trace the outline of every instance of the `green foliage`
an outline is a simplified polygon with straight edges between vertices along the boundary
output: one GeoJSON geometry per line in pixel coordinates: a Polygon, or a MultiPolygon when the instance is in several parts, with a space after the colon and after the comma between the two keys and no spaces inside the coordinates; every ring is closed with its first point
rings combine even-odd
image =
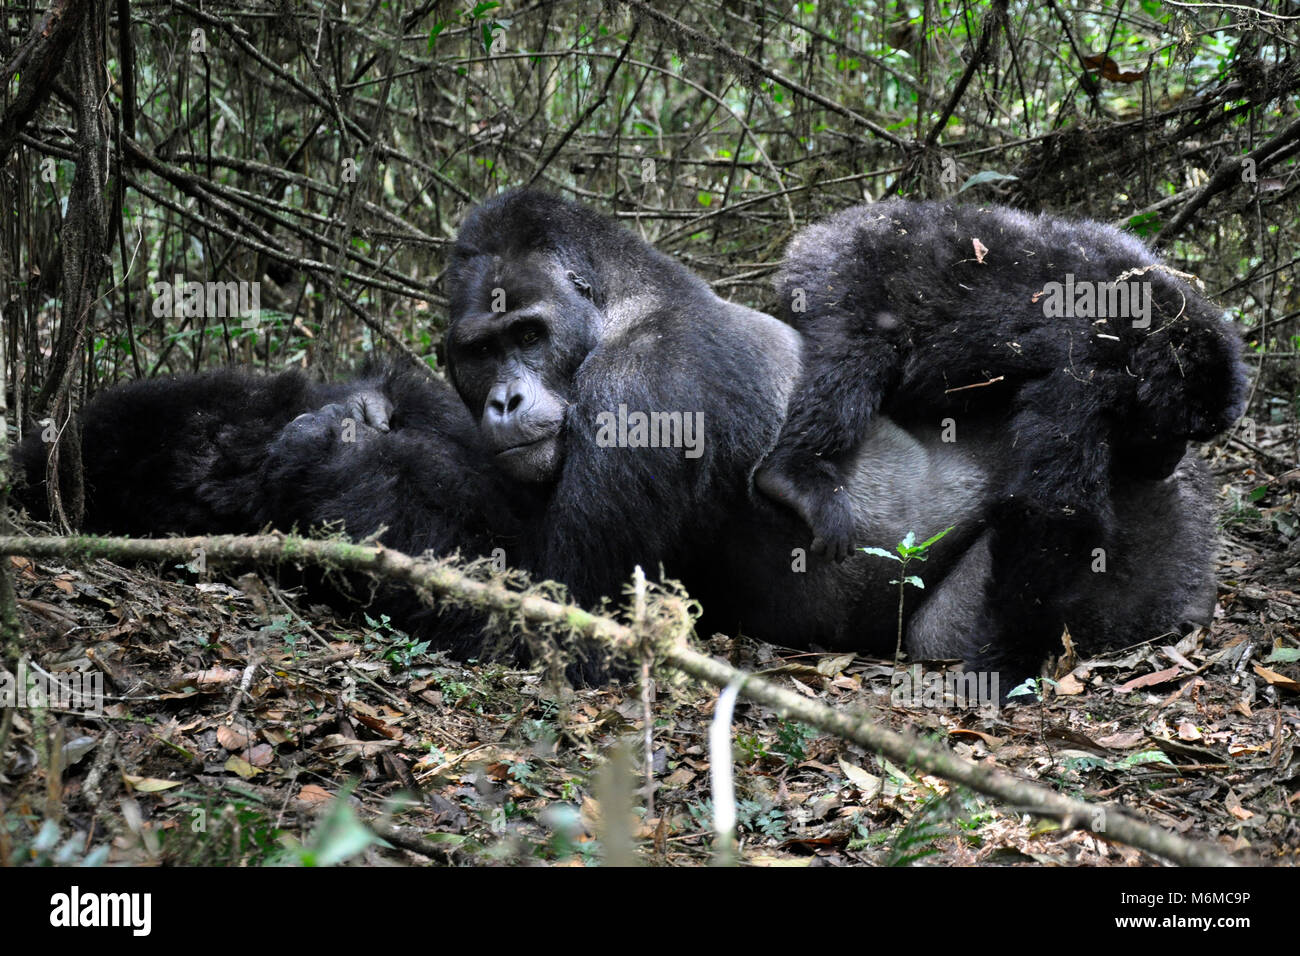
{"type": "Polygon", "coordinates": [[[793,766],[807,759],[806,745],[820,733],[814,728],[802,723],[783,719],[778,725],[777,741],[773,750],[784,759],[787,765],[793,766]]]}
{"type": "Polygon", "coordinates": [[[742,764],[751,764],[764,759],[769,755],[766,745],[758,734],[737,734],[734,745],[738,762],[742,764]]]}
{"type": "Polygon", "coordinates": [[[1028,697],[1040,703],[1044,700],[1044,694],[1047,686],[1056,687],[1058,682],[1049,678],[1041,677],[1034,677],[1026,680],[1014,688],[1007,694],[1007,698],[1022,697],[1028,697]]]}
{"type": "Polygon", "coordinates": [[[1151,764],[1161,764],[1173,767],[1173,763],[1167,755],[1159,750],[1154,749],[1131,754],[1119,760],[1111,760],[1098,756],[1071,756],[1062,761],[1062,767],[1082,773],[1095,770],[1122,771],[1151,764]]]}
{"type": "Polygon", "coordinates": [[[413,658],[424,654],[430,646],[430,641],[416,641],[403,631],[393,626],[388,615],[383,615],[377,620],[366,614],[363,619],[371,630],[365,635],[364,646],[367,650],[378,654],[379,658],[390,662],[403,670],[411,668],[413,658]]]}
{"type": "Polygon", "coordinates": [[[294,865],[314,867],[335,866],[354,858],[379,841],[378,837],[360,821],[348,801],[348,793],[345,791],[333,800],[327,813],[305,845],[288,847],[274,862],[278,865],[294,865]]]}
{"type": "Polygon", "coordinates": [[[50,819],[43,820],[35,833],[31,834],[21,822],[17,814],[9,813],[0,824],[6,827],[13,842],[13,853],[10,859],[0,862],[4,866],[30,865],[41,866],[101,866],[107,861],[110,848],[104,844],[97,844],[88,849],[85,845],[86,837],[85,833],[66,834],[58,822],[50,819]]]}
{"type": "MultiPolygon", "coordinates": [[[[927,561],[929,548],[952,530],[954,526],[950,526],[917,545],[915,532],[908,532],[902,540],[894,546],[896,551],[892,553],[884,549],[875,547],[863,547],[858,549],[867,554],[899,562],[905,570],[910,561],[927,561]]],[[[915,576],[904,576],[900,579],[891,580],[891,584],[908,584],[920,588],[925,587],[921,579],[915,576]]]]}
{"type": "MultiPolygon", "coordinates": [[[[788,828],[788,822],[784,811],[763,804],[757,801],[741,799],[736,802],[737,827],[740,831],[760,834],[775,841],[785,840],[788,828]]],[[[687,804],[687,813],[696,827],[702,830],[712,831],[714,827],[714,814],[712,801],[707,798],[687,804]]]]}

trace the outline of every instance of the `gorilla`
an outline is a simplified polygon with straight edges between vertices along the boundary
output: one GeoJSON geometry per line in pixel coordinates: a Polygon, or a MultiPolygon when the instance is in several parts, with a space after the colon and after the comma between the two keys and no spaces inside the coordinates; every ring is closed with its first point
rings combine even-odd
{"type": "MultiPolygon", "coordinates": [[[[298,371],[269,376],[232,371],[133,383],[103,392],[83,410],[88,530],[104,533],[252,533],[268,525],[303,529],[341,522],[354,539],[380,532],[380,541],[409,553],[483,555],[500,546],[526,564],[521,531],[546,504],[501,471],[479,438],[475,421],[448,386],[421,374],[390,372],[332,386],[311,385],[298,371]]],[[[1003,689],[1038,666],[1067,621],[1079,646],[1098,648],[1157,635],[1185,622],[1208,622],[1214,604],[1212,496],[1203,467],[1190,455],[1167,480],[1121,477],[1113,488],[1118,532],[1105,540],[1111,559],[1105,571],[1080,570],[1054,600],[1057,628],[1036,643],[1014,634],[989,636],[979,631],[993,573],[990,514],[998,497],[999,465],[1010,445],[996,422],[952,445],[930,430],[907,431],[882,414],[874,420],[847,472],[847,493],[862,540],[887,548],[911,531],[953,526],[919,572],[926,582],[920,603],[906,608],[906,648],[915,659],[961,657],[971,666],[1001,671],[1003,689]]],[[[704,608],[698,631],[742,632],[775,644],[886,654],[892,650],[898,612],[893,565],[860,554],[842,563],[800,561],[802,525],[791,512],[756,495],[728,515],[688,569],[669,565],[704,608]]],[[[460,657],[480,657],[493,638],[473,614],[423,609],[411,596],[385,592],[380,606],[405,628],[460,657]]],[[[36,432],[18,447],[18,499],[39,516],[44,505],[44,449],[36,432]]],[[[600,677],[599,668],[579,668],[577,677],[600,677]]]]}
{"type": "Polygon", "coordinates": [[[843,560],[850,547],[854,518],[843,491],[843,465],[854,453],[873,417],[882,410],[900,420],[937,422],[943,416],[1005,416],[1005,429],[1018,436],[1005,493],[1023,513],[1021,530],[1044,540],[1067,528],[1109,528],[1114,518],[1110,491],[1116,472],[1164,479],[1182,459],[1189,440],[1206,440],[1229,426],[1244,410],[1245,382],[1238,339],[1218,310],[1129,235],[1099,223],[1028,215],[1012,209],[894,200],[851,208],[801,232],[791,243],[776,282],[783,315],[804,337],[809,358],[776,446],[756,477],[760,490],[797,511],[814,533],[813,550],[843,560]]]}
{"type": "MultiPolygon", "coordinates": [[[[283,531],[344,528],[355,540],[377,535],[386,545],[408,553],[487,555],[499,547],[512,548],[518,537],[523,497],[483,450],[474,421],[449,385],[418,370],[372,369],[352,381],[321,385],[296,370],[270,375],[235,369],[127,383],[99,394],[80,413],[86,504],[82,530],[94,533],[141,535],[184,534],[253,534],[272,526],[283,531]]],[[[368,596],[356,577],[332,576],[330,587],[321,587],[320,574],[308,573],[305,580],[320,597],[354,607],[360,595],[413,631],[434,637],[438,646],[462,657],[478,656],[488,644],[480,617],[454,608],[428,609],[414,596],[392,587],[368,596]]],[[[15,448],[17,471],[14,499],[36,518],[48,518],[44,434],[36,429],[15,448]]]]}
{"type": "MultiPolygon", "coordinates": [[[[571,202],[518,190],[491,199],[468,217],[457,239],[448,271],[451,313],[446,349],[448,371],[463,404],[441,383],[394,373],[335,386],[311,386],[294,377],[251,380],[241,373],[124,387],[140,397],[134,404],[110,391],[85,409],[88,517],[100,530],[219,530],[340,520],[358,538],[384,528],[381,541],[410,552],[482,554],[501,546],[511,564],[563,583],[585,604],[617,595],[635,565],[680,579],[704,609],[700,630],[742,631],[775,644],[880,653],[892,650],[899,617],[894,565],[860,553],[841,563],[804,559],[805,525],[787,508],[753,491],[753,473],[775,446],[807,352],[799,333],[774,318],[721,300],[697,277],[606,219],[571,202]],[[148,469],[132,463],[156,452],[148,469]]],[[[1114,468],[1107,490],[1116,521],[1091,533],[1091,562],[1064,565],[1007,614],[994,607],[1008,560],[1000,548],[1017,437],[998,412],[972,415],[953,444],[932,425],[875,415],[840,468],[858,540],[888,548],[911,531],[923,536],[951,525],[920,571],[925,584],[904,611],[906,647],[916,658],[956,657],[1015,679],[1035,669],[1068,625],[1076,641],[1096,647],[1145,639],[1192,621],[1207,621],[1214,603],[1212,498],[1203,469],[1190,452],[1168,475],[1114,468]]],[[[436,645],[475,655],[486,638],[429,626],[436,645]]],[[[19,460],[40,453],[28,440],[19,460]]]]}
{"type": "MultiPolygon", "coordinates": [[[[482,516],[492,499],[493,524],[507,540],[512,532],[509,484],[480,448],[474,424],[452,389],[415,371],[378,370],[349,382],[321,385],[295,370],[272,375],[229,369],[202,374],[137,381],[106,390],[80,414],[86,490],[85,532],[136,535],[250,533],[266,526],[310,528],[341,521],[354,536],[363,537],[385,526],[392,546],[447,553],[457,548],[488,550],[497,539],[482,516]],[[369,470],[365,445],[375,435],[392,431],[383,448],[384,470],[369,470]],[[409,505],[409,511],[395,512],[388,501],[409,505]]],[[[31,431],[15,452],[19,473],[18,498],[35,517],[47,517],[43,433],[31,431]]]]}
{"type": "Polygon", "coordinates": [[[536,576],[562,581],[581,603],[617,596],[637,563],[653,575],[662,564],[686,578],[728,517],[748,504],[752,471],[776,440],[798,357],[798,338],[774,318],[719,298],[699,277],[602,216],[551,195],[519,189],[493,198],[469,213],[458,234],[447,271],[450,319],[445,345],[448,372],[499,467],[521,485],[538,486],[544,508],[520,554],[509,556],[536,576]]]}

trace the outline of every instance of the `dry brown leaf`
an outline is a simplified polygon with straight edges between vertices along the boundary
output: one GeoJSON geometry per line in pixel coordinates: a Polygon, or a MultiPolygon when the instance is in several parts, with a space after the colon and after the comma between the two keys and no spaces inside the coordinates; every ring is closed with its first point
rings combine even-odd
{"type": "Polygon", "coordinates": [[[1300,692],[1300,683],[1284,675],[1258,664],[1253,664],[1253,668],[1256,674],[1269,684],[1276,687],[1293,692],[1300,692]]]}
{"type": "Polygon", "coordinates": [[[216,734],[218,743],[226,750],[233,752],[241,751],[249,747],[255,738],[254,734],[247,728],[239,724],[218,726],[216,734]]]}
{"type": "Polygon", "coordinates": [[[224,762],[223,766],[227,771],[235,773],[244,779],[250,779],[263,772],[250,764],[249,762],[238,756],[231,756],[224,762]]]}
{"type": "Polygon", "coordinates": [[[870,799],[880,792],[883,785],[882,779],[857,766],[848,763],[839,757],[838,762],[841,770],[849,781],[862,792],[865,798],[870,799]]]}
{"type": "Polygon", "coordinates": [[[200,671],[193,671],[182,674],[178,680],[173,683],[174,687],[180,687],[186,684],[209,685],[217,685],[239,680],[242,676],[240,671],[227,668],[215,667],[200,671]]]}
{"type": "Polygon", "coordinates": [[[818,696],[817,692],[805,684],[792,677],[790,679],[796,689],[805,695],[812,698],[817,698],[818,696]]]}
{"type": "Polygon", "coordinates": [[[663,780],[663,784],[670,788],[683,788],[690,784],[698,775],[687,767],[679,767],[663,780]]]}
{"type": "Polygon", "coordinates": [[[122,777],[134,791],[144,793],[158,792],[173,788],[181,785],[182,781],[138,776],[124,773],[122,777]]]}
{"type": "Polygon", "coordinates": [[[1054,689],[1056,696],[1075,696],[1083,693],[1086,689],[1084,684],[1072,673],[1067,674],[1058,681],[1054,689]]]}
{"type": "Polygon", "coordinates": [[[950,736],[959,738],[966,737],[974,737],[984,741],[991,748],[1000,747],[1004,739],[984,732],[969,728],[955,728],[949,731],[950,736]]]}
{"type": "Polygon", "coordinates": [[[1176,665],[1169,668],[1135,678],[1117,688],[1121,694],[1136,689],[1161,684],[1176,678],[1183,671],[1180,666],[1176,665]]]}
{"type": "Polygon", "coordinates": [[[399,740],[402,736],[402,730],[398,727],[392,725],[380,717],[358,712],[354,708],[354,717],[361,723],[370,729],[392,740],[399,740]]]}
{"type": "Polygon", "coordinates": [[[301,789],[298,794],[298,799],[313,804],[323,804],[333,799],[333,795],[324,788],[317,784],[308,784],[301,789]]]}

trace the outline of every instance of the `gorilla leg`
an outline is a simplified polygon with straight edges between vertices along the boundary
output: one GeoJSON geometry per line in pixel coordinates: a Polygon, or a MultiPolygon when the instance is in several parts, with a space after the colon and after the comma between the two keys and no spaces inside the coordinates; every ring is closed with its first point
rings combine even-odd
{"type": "Polygon", "coordinates": [[[1044,657],[1060,648],[1062,629],[1068,627],[1075,643],[1085,653],[1135,643],[1211,619],[1215,602],[1213,494],[1205,467],[1189,453],[1170,477],[1161,481],[1116,478],[1113,493],[1116,520],[1110,533],[1071,553],[1047,576],[1032,567],[1032,554],[1018,559],[1009,534],[1003,547],[997,541],[1003,529],[989,530],[964,553],[949,572],[926,589],[926,598],[907,621],[906,647],[913,658],[961,658],[969,670],[997,670],[1003,694],[1036,672],[1044,657]],[[1035,580],[1038,594],[1015,588],[1015,576],[1035,580]],[[1008,610],[1008,590],[1014,596],[1008,610]]]}
{"type": "Polygon", "coordinates": [[[894,344],[875,330],[858,328],[862,324],[842,306],[824,308],[805,331],[805,368],[791,399],[786,419],[775,447],[754,476],[759,491],[798,514],[813,532],[812,551],[842,562],[851,549],[854,526],[853,511],[845,493],[845,473],[885,396],[897,381],[900,357],[894,344]]]}

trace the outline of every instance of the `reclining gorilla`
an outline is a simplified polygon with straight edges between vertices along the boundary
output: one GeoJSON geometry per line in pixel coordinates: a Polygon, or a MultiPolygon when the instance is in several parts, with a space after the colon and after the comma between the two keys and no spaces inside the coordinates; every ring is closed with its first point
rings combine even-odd
{"type": "MultiPolygon", "coordinates": [[[[305,395],[261,428],[241,422],[225,433],[232,452],[180,450],[162,472],[182,476],[178,484],[143,495],[202,495],[204,507],[231,508],[239,521],[289,523],[341,518],[354,536],[388,525],[385,541],[404,550],[505,547],[509,562],[566,583],[583,602],[616,595],[635,563],[682,579],[706,611],[702,627],[744,631],[775,643],[880,652],[892,649],[897,607],[890,565],[861,554],[843,563],[801,560],[804,528],[789,511],[751,493],[752,473],[776,441],[800,367],[800,337],[782,322],[718,299],[698,278],[601,217],[558,198],[517,191],[491,200],[467,219],[452,255],[448,366],[471,418],[438,385],[407,376],[305,395]],[[343,441],[344,396],[379,392],[392,404],[388,431],[358,424],[356,441],[343,441]],[[703,414],[703,442],[687,447],[670,425],[650,435],[635,416],[655,413],[703,414]],[[235,468],[203,487],[214,461],[243,461],[260,461],[251,482],[235,468]],[[334,403],[288,422],[314,400],[334,403]]],[[[1058,570],[1027,623],[990,613],[990,584],[999,574],[993,545],[1009,481],[1008,463],[1016,438],[997,413],[970,418],[957,445],[944,443],[933,427],[904,429],[878,415],[844,467],[848,499],[862,543],[888,547],[911,531],[923,534],[954,524],[924,567],[924,601],[908,610],[906,645],[915,657],[956,657],[1018,677],[1037,666],[1068,624],[1077,641],[1099,645],[1149,638],[1189,620],[1206,620],[1213,605],[1211,501],[1203,471],[1190,455],[1166,479],[1116,472],[1108,487],[1117,520],[1094,539],[1104,557],[1058,570]]],[[[121,411],[95,420],[87,408],[87,475],[92,510],[119,493],[120,473],[100,467],[90,442],[98,429],[117,442],[121,411]]],[[[220,418],[224,402],[213,395],[205,411],[220,418]]],[[[156,423],[159,410],[127,412],[156,423]]],[[[183,379],[158,390],[197,388],[183,379]]]]}
{"type": "Polygon", "coordinates": [[[1206,440],[1227,428],[1244,410],[1245,380],[1238,339],[1220,312],[1136,239],[1101,223],[1028,215],[1012,209],[895,200],[851,208],[804,230],[792,241],[776,283],[783,316],[804,335],[809,358],[777,445],[757,475],[759,489],[797,510],[815,533],[813,550],[842,560],[850,548],[852,516],[840,494],[839,463],[852,456],[873,416],[882,408],[896,418],[937,424],[941,417],[1002,410],[1018,440],[1007,495],[1024,505],[1023,526],[1043,544],[1057,529],[1110,525],[1110,477],[1116,469],[1161,479],[1174,471],[1190,440],[1206,440]]]}

